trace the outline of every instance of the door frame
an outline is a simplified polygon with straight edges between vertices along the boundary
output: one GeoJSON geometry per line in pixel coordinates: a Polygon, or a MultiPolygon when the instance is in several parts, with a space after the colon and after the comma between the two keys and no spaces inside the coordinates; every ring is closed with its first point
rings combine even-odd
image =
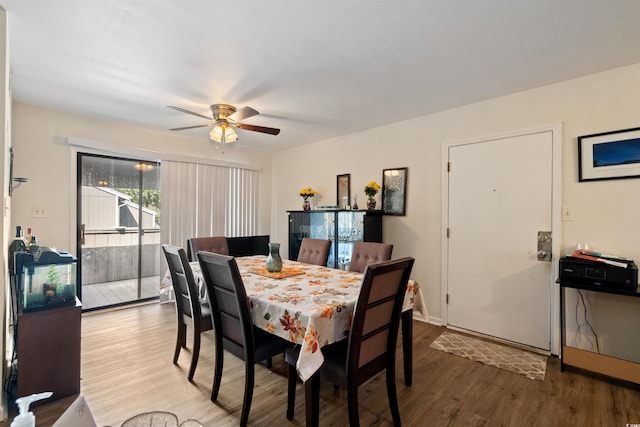
{"type": "Polygon", "coordinates": [[[550,293],[550,345],[551,353],[559,355],[560,349],[559,289],[555,284],[555,278],[557,277],[561,246],[562,231],[561,226],[561,193],[562,185],[561,181],[562,147],[562,123],[557,124],[519,130],[462,140],[446,141],[442,143],[442,150],[441,193],[442,197],[441,230],[441,302],[442,324],[448,327],[448,306],[447,302],[448,284],[448,266],[449,262],[447,233],[449,214],[449,182],[448,176],[449,149],[452,147],[487,142],[499,139],[518,137],[536,133],[552,132],[552,198],[551,202],[552,248],[551,275],[549,279],[550,293]]]}

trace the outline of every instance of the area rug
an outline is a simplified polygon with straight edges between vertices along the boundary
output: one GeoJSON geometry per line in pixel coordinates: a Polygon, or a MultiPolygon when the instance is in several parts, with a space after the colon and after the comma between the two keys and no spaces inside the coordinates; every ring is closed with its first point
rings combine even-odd
{"type": "Polygon", "coordinates": [[[444,331],[429,347],[512,372],[523,375],[531,379],[543,381],[545,377],[547,356],[529,352],[504,345],[498,344],[456,333],[444,331]]]}

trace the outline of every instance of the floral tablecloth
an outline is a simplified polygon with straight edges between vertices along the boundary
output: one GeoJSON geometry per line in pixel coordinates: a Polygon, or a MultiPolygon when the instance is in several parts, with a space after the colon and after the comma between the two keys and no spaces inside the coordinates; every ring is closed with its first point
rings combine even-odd
{"type": "MultiPolygon", "coordinates": [[[[250,272],[265,267],[266,256],[237,257],[236,259],[250,303],[254,324],[269,332],[301,345],[301,350],[297,365],[298,373],[303,380],[310,378],[323,363],[321,347],[346,338],[349,332],[351,320],[360,289],[363,274],[287,260],[282,261],[285,268],[303,270],[303,274],[277,279],[250,272]]],[[[403,311],[413,308],[418,286],[410,280],[404,302],[403,311]]],[[[192,262],[191,266],[195,277],[203,291],[201,270],[198,262],[192,262]]],[[[166,274],[163,280],[163,286],[171,286],[170,274],[166,274]]]]}

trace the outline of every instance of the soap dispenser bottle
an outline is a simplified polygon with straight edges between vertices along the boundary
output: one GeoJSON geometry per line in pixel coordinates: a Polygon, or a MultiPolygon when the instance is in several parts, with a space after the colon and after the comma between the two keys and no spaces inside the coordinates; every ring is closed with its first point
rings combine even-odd
{"type": "Polygon", "coordinates": [[[53,392],[42,392],[44,393],[33,394],[19,398],[15,401],[19,409],[19,415],[15,417],[11,424],[11,427],[35,427],[35,417],[33,413],[29,411],[30,404],[34,402],[39,400],[46,399],[52,396],[53,392]]]}

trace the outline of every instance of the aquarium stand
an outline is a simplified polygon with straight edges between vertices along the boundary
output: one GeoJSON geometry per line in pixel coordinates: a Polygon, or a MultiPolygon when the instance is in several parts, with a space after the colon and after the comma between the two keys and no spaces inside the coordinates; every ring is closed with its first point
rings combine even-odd
{"type": "Polygon", "coordinates": [[[76,297],[76,304],[72,306],[65,306],[38,311],[19,314],[17,321],[17,357],[18,361],[17,372],[16,395],[19,397],[46,391],[53,392],[52,400],[80,393],[81,320],[82,305],[76,297]]]}

